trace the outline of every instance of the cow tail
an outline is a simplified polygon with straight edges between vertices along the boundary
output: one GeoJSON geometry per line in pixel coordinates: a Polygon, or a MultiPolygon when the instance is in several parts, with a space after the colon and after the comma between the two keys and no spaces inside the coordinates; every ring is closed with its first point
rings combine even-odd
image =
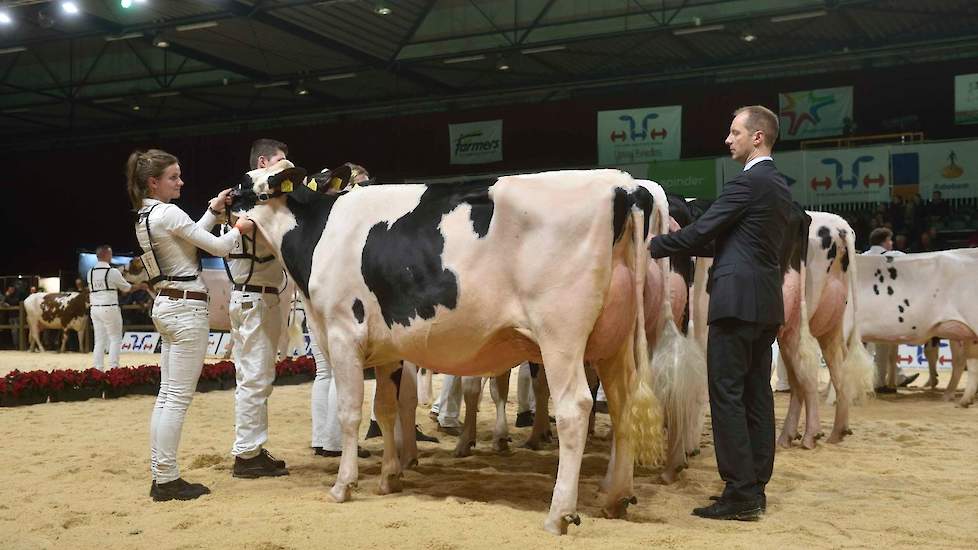
{"type": "Polygon", "coordinates": [[[645,214],[641,209],[633,208],[631,218],[632,232],[634,287],[634,298],[636,305],[636,313],[633,325],[632,360],[634,367],[630,370],[637,378],[631,385],[634,389],[630,395],[622,416],[623,424],[621,433],[631,447],[636,461],[640,464],[651,466],[661,465],[665,450],[664,425],[662,407],[652,388],[653,375],[645,329],[644,291],[649,259],[649,252],[643,237],[645,214]]]}
{"type": "Polygon", "coordinates": [[[875,366],[871,357],[863,344],[860,326],[856,323],[857,299],[857,270],[855,258],[854,232],[850,231],[844,236],[848,261],[847,280],[849,299],[846,308],[845,316],[852,319],[852,329],[849,333],[846,342],[846,354],[843,367],[846,395],[853,403],[861,403],[866,396],[874,395],[874,386],[875,366]]]}

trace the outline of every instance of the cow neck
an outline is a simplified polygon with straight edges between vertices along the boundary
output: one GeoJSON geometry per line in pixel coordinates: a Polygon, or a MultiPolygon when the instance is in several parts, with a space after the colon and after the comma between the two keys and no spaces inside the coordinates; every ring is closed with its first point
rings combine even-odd
{"type": "Polygon", "coordinates": [[[305,298],[309,298],[309,281],[312,268],[312,259],[314,251],[322,236],[329,216],[338,196],[330,195],[323,195],[316,200],[300,202],[287,194],[283,206],[281,202],[270,206],[278,223],[271,225],[262,224],[263,231],[272,243],[280,243],[276,252],[305,298]],[[292,217],[293,223],[289,223],[288,217],[292,217]]]}

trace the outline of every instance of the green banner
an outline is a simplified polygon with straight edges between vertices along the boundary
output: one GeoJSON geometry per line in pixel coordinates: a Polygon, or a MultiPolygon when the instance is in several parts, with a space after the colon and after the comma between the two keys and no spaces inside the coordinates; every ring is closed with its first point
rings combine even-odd
{"type": "Polygon", "coordinates": [[[689,198],[716,199],[716,161],[712,159],[694,160],[666,161],[650,163],[648,169],[648,175],[649,179],[658,183],[668,192],[689,198]]]}

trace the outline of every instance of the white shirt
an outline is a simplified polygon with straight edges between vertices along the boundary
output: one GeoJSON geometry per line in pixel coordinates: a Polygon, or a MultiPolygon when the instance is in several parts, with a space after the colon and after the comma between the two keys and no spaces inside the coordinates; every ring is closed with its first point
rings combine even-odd
{"type": "Polygon", "coordinates": [[[107,262],[98,261],[89,273],[88,278],[90,293],[90,302],[92,306],[118,306],[118,290],[129,291],[132,285],[125,280],[119,270],[110,266],[107,262]]]}
{"type": "MultiPolygon", "coordinates": [[[[208,209],[196,224],[183,210],[174,204],[163,203],[155,199],[144,199],[140,213],[148,212],[155,205],[149,217],[149,224],[157,261],[164,276],[193,276],[197,278],[192,281],[161,281],[156,285],[156,289],[169,288],[194,291],[206,292],[207,288],[199,276],[199,263],[197,255],[197,247],[215,256],[226,256],[240,240],[240,232],[235,228],[218,238],[207,231],[215,225],[217,219],[208,209]]],[[[138,222],[136,233],[139,244],[145,252],[151,250],[143,222],[138,222]]]]}
{"type": "Polygon", "coordinates": [[[773,158],[770,156],[761,156],[753,159],[746,164],[743,171],[747,171],[748,170],[758,163],[766,160],[773,161],[773,158]]]}

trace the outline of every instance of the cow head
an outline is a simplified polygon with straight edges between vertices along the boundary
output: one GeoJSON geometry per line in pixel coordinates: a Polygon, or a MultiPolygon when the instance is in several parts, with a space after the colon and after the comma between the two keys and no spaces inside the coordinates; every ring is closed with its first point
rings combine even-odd
{"type": "Polygon", "coordinates": [[[257,205],[279,196],[286,196],[300,203],[309,203],[321,199],[327,195],[336,195],[367,179],[366,171],[361,167],[347,163],[333,170],[325,170],[308,178],[305,169],[296,166],[288,160],[282,160],[271,166],[246,172],[237,188],[232,191],[232,200],[231,211],[236,212],[248,211],[257,205]]]}

